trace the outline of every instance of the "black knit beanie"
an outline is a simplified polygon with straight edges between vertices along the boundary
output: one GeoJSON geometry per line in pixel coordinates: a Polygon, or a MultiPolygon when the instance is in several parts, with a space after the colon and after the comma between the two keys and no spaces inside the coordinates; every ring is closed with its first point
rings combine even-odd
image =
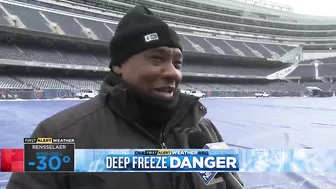
{"type": "Polygon", "coordinates": [[[182,51],[178,34],[166,24],[163,20],[156,16],[146,7],[141,5],[137,5],[121,19],[117,26],[115,33],[113,37],[110,42],[110,50],[111,62],[109,67],[122,65],[121,64],[125,61],[134,55],[145,50],[162,46],[165,46],[173,48],[178,48],[182,51]]]}

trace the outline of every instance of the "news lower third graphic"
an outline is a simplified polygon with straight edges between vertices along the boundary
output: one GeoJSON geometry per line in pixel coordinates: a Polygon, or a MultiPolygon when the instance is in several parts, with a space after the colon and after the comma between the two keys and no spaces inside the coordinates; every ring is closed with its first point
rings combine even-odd
{"type": "Polygon", "coordinates": [[[210,181],[219,172],[286,172],[309,173],[319,173],[336,172],[336,149],[325,149],[321,150],[317,149],[201,149],[197,150],[185,149],[175,149],[171,150],[163,149],[89,149],[75,149],[74,139],[36,138],[25,138],[24,145],[25,149],[1,149],[1,172],[22,172],[24,171],[33,172],[110,172],[197,172],[206,181],[210,181]]]}
{"type": "Polygon", "coordinates": [[[223,153],[218,151],[200,150],[143,150],[83,150],[85,151],[77,150],[75,155],[79,157],[76,160],[76,171],[83,172],[94,170],[104,172],[154,172],[152,171],[161,172],[183,172],[206,171],[213,170],[224,171],[238,171],[239,169],[238,154],[223,153]],[[79,156],[83,157],[85,158],[80,158],[79,156]],[[91,165],[88,168],[87,165],[91,165]]]}
{"type": "Polygon", "coordinates": [[[336,172],[336,150],[295,149],[220,149],[216,150],[212,149],[194,150],[177,149],[171,150],[146,150],[142,149],[136,150],[127,150],[89,149],[91,150],[76,149],[75,172],[144,172],[148,171],[153,172],[198,172],[206,177],[214,175],[210,172],[302,172],[306,173],[317,172],[336,172]]]}
{"type": "Polygon", "coordinates": [[[75,147],[75,143],[74,139],[67,139],[45,138],[24,138],[24,172],[43,172],[41,171],[49,172],[73,172],[74,170],[75,147]]]}

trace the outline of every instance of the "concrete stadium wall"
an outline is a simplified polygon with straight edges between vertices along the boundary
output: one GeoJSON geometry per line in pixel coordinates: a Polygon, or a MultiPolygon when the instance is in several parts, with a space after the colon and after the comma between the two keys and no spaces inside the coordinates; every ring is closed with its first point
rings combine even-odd
{"type": "Polygon", "coordinates": [[[248,91],[202,91],[209,97],[253,97],[255,93],[256,92],[248,91]]]}
{"type": "MultiPolygon", "coordinates": [[[[0,89],[0,99],[54,99],[59,98],[63,99],[68,98],[74,98],[75,96],[76,91],[67,90],[61,89],[47,89],[43,90],[21,89],[0,89]]],[[[260,91],[203,91],[206,95],[208,97],[254,97],[254,94],[260,91]]],[[[274,92],[270,95],[276,97],[297,97],[305,95],[303,94],[305,93],[293,92],[274,92]]],[[[333,92],[324,92],[327,94],[322,96],[326,97],[333,96],[333,92]]]]}
{"type": "MultiPolygon", "coordinates": [[[[261,91],[202,91],[209,97],[254,97],[256,92],[257,93],[261,91]]],[[[274,92],[269,94],[274,97],[297,97],[302,96],[304,95],[298,92],[274,92]]]]}
{"type": "Polygon", "coordinates": [[[75,96],[75,91],[60,89],[49,89],[41,90],[23,89],[0,89],[0,99],[46,99],[65,98],[74,98],[75,96]]]}

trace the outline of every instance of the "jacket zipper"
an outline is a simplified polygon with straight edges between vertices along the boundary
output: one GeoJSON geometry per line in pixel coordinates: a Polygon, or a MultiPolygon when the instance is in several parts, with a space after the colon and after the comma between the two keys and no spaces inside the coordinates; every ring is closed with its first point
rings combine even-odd
{"type": "MultiPolygon", "coordinates": [[[[165,141],[165,125],[162,125],[161,132],[161,134],[160,139],[161,137],[160,145],[162,149],[167,149],[167,147],[164,141],[165,141]]],[[[172,173],[167,173],[169,174],[171,178],[172,188],[174,188],[174,182],[175,184],[172,173]]]]}
{"type": "Polygon", "coordinates": [[[166,126],[162,125],[161,131],[161,135],[160,139],[161,137],[160,145],[162,149],[167,149],[167,147],[164,141],[165,135],[165,131],[164,133],[165,127],[166,126]]]}
{"type": "Polygon", "coordinates": [[[167,149],[167,148],[164,142],[161,143],[161,148],[163,149],[167,149]]]}
{"type": "MultiPolygon", "coordinates": [[[[160,139],[161,137],[160,145],[162,149],[167,149],[167,147],[164,141],[165,141],[165,126],[163,125],[161,129],[161,135],[160,139]]],[[[192,174],[190,173],[186,173],[186,179],[189,187],[193,188],[194,189],[196,188],[193,182],[192,178],[192,174]]],[[[173,189],[174,187],[174,182],[175,184],[172,173],[170,173],[171,175],[170,174],[171,178],[171,183],[173,183],[173,189]]]]}
{"type": "MultiPolygon", "coordinates": [[[[167,147],[164,141],[164,135],[165,137],[164,128],[165,128],[164,125],[162,125],[160,133],[160,139],[156,142],[158,142],[162,149],[167,149],[167,147]]],[[[150,189],[155,189],[154,185],[154,181],[152,175],[152,173],[145,173],[146,177],[147,177],[148,187],[150,189]]]]}

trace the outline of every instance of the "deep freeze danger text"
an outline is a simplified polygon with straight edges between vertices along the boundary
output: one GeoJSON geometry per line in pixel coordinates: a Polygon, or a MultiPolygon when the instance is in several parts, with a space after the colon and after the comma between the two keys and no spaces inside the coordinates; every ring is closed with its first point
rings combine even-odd
{"type": "Polygon", "coordinates": [[[112,157],[106,157],[106,168],[111,169],[125,169],[130,168],[135,170],[140,169],[163,169],[168,168],[167,163],[167,157],[157,156],[132,156],[134,157],[126,156],[116,156],[112,157]]]}
{"type": "Polygon", "coordinates": [[[174,170],[185,169],[237,169],[237,157],[224,157],[216,156],[218,157],[206,156],[112,156],[110,157],[106,157],[105,161],[105,165],[107,169],[123,170],[147,170],[145,169],[151,170],[170,169],[174,170]]]}

